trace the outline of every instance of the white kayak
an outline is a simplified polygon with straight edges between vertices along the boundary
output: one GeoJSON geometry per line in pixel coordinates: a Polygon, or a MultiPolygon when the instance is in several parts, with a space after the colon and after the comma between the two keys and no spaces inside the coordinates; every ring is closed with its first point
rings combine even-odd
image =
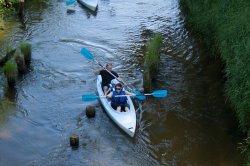
{"type": "MultiPolygon", "coordinates": [[[[106,98],[100,98],[101,103],[108,114],[113,121],[124,131],[129,135],[132,137],[134,136],[136,127],[136,115],[134,106],[132,101],[130,97],[128,95],[127,97],[128,100],[127,100],[130,107],[129,111],[123,112],[118,112],[111,107],[111,101],[106,98]]],[[[102,79],[101,75],[97,75],[96,81],[97,91],[99,96],[103,96],[104,94],[101,84],[102,83],[102,79]]]]}
{"type": "Polygon", "coordinates": [[[96,10],[98,4],[98,0],[78,0],[79,3],[85,6],[91,10],[94,11],[96,10]]]}

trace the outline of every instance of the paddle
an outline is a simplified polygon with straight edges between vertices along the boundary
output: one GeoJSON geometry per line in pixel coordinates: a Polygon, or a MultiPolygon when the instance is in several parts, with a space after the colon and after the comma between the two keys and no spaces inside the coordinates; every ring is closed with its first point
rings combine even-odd
{"type": "MultiPolygon", "coordinates": [[[[118,79],[115,75],[108,70],[100,63],[96,60],[94,59],[94,55],[89,51],[85,48],[82,48],[80,52],[84,57],[90,60],[93,60],[99,65],[103,68],[110,74],[118,81],[123,85],[124,85],[124,83],[118,79]]],[[[128,87],[128,89],[137,95],[136,98],[141,101],[145,100],[145,96],[142,95],[140,91],[136,90],[134,90],[127,85],[126,87],[128,87]]]]}
{"type": "MultiPolygon", "coordinates": [[[[140,96],[144,96],[145,99],[145,96],[151,95],[157,98],[159,98],[166,97],[167,95],[167,90],[157,90],[155,91],[151,92],[153,93],[145,94],[141,94],[138,96],[142,95],[140,96]]],[[[104,98],[107,96],[99,96],[95,94],[85,94],[87,95],[82,95],[82,101],[91,101],[95,100],[99,98],[104,98]]],[[[117,95],[114,97],[121,97],[130,96],[134,96],[132,95],[117,95]]],[[[137,96],[136,94],[135,98],[137,96]]]]}
{"type": "Polygon", "coordinates": [[[136,90],[132,90],[132,93],[136,94],[136,97],[135,98],[140,101],[144,101],[146,98],[146,96],[142,94],[141,93],[140,91],[136,90]]]}
{"type": "Polygon", "coordinates": [[[122,82],[112,73],[108,70],[100,63],[96,60],[95,60],[93,55],[85,48],[82,48],[80,52],[84,57],[90,60],[93,60],[99,65],[103,68],[110,74],[115,78],[118,79],[116,80],[123,84],[123,82],[122,82]]]}
{"type": "Polygon", "coordinates": [[[82,101],[91,101],[95,100],[99,98],[104,98],[107,96],[100,96],[93,94],[85,94],[87,95],[82,95],[82,101]]]}
{"type": "MultiPolygon", "coordinates": [[[[160,98],[168,96],[167,95],[167,90],[155,90],[157,91],[153,91],[152,93],[145,94],[141,94],[139,95],[144,95],[144,97],[150,95],[155,96],[153,97],[160,98]]],[[[114,97],[121,97],[130,96],[134,96],[132,95],[117,95],[114,97]]]]}
{"type": "Polygon", "coordinates": [[[166,90],[155,90],[157,91],[153,91],[153,92],[148,94],[144,94],[145,96],[150,95],[155,96],[153,97],[159,98],[166,97],[168,95],[168,91],[166,90]]]}

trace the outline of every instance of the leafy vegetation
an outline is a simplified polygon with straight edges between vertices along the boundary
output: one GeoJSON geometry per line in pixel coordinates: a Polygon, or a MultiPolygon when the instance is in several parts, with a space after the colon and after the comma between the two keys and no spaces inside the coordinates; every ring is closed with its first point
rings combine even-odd
{"type": "MultiPolygon", "coordinates": [[[[182,0],[182,4],[184,8],[188,13],[187,20],[188,25],[193,32],[198,33],[201,38],[207,45],[212,55],[220,55],[225,64],[224,72],[227,79],[225,85],[225,93],[229,100],[232,104],[236,111],[240,127],[243,132],[250,136],[250,66],[249,68],[250,60],[250,14],[249,10],[250,6],[249,0],[240,0],[238,1],[232,0],[182,0]]],[[[249,154],[249,146],[247,146],[248,149],[243,152],[249,154]]],[[[248,160],[250,160],[250,156],[248,154],[248,160]]]]}
{"type": "MultiPolygon", "coordinates": [[[[242,154],[246,156],[246,157],[250,155],[249,153],[250,143],[250,137],[247,137],[247,138],[243,140],[243,141],[238,144],[238,148],[241,152],[242,154]]],[[[250,165],[250,163],[247,164],[250,165]]]]}
{"type": "Polygon", "coordinates": [[[15,13],[14,4],[17,4],[18,2],[18,0],[0,0],[0,20],[2,17],[2,19],[6,16],[10,15],[11,13],[15,13]]]}

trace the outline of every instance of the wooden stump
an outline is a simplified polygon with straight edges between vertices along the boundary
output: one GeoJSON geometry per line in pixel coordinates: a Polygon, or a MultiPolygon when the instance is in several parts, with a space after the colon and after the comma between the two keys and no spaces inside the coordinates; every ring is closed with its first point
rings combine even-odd
{"type": "Polygon", "coordinates": [[[89,118],[95,117],[95,108],[92,106],[87,106],[86,109],[86,116],[89,118]]]}
{"type": "Polygon", "coordinates": [[[9,87],[14,87],[16,83],[18,70],[17,71],[17,66],[15,61],[11,60],[10,60],[4,65],[3,70],[3,71],[7,79],[7,80],[9,87]]]}
{"type": "Polygon", "coordinates": [[[21,53],[15,57],[15,60],[17,65],[18,71],[20,74],[24,74],[26,71],[27,70],[24,58],[24,55],[21,53]]]}
{"type": "Polygon", "coordinates": [[[15,73],[10,73],[6,75],[7,80],[9,87],[15,87],[17,79],[17,74],[15,73]]]}
{"type": "Polygon", "coordinates": [[[75,13],[75,9],[67,9],[67,14],[71,14],[75,13]]]}
{"type": "Polygon", "coordinates": [[[19,9],[18,14],[21,19],[25,18],[24,17],[24,0],[20,0],[19,3],[20,1],[19,5],[19,9]]]}
{"type": "Polygon", "coordinates": [[[21,43],[19,47],[21,51],[22,55],[23,53],[25,63],[27,68],[28,67],[29,67],[31,62],[31,58],[32,50],[31,45],[27,43],[21,43]]]}
{"type": "Polygon", "coordinates": [[[70,143],[71,147],[76,148],[79,146],[79,136],[74,134],[70,137],[70,143]]]}
{"type": "Polygon", "coordinates": [[[150,92],[152,89],[152,84],[151,86],[152,82],[151,83],[152,80],[150,74],[148,71],[145,71],[143,77],[143,79],[144,83],[143,81],[144,92],[150,92]]]}

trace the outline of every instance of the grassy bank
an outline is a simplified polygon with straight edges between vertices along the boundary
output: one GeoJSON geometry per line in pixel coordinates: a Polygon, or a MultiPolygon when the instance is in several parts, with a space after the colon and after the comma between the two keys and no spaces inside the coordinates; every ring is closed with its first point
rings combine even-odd
{"type": "Polygon", "coordinates": [[[250,14],[249,10],[250,8],[250,4],[249,0],[241,0],[237,1],[233,0],[182,0],[181,2],[187,14],[187,24],[193,33],[197,33],[201,40],[206,44],[208,49],[213,56],[219,55],[222,59],[225,65],[224,72],[226,77],[225,90],[225,94],[235,110],[239,121],[239,125],[242,131],[250,137],[250,20],[249,22],[250,14]]]}

